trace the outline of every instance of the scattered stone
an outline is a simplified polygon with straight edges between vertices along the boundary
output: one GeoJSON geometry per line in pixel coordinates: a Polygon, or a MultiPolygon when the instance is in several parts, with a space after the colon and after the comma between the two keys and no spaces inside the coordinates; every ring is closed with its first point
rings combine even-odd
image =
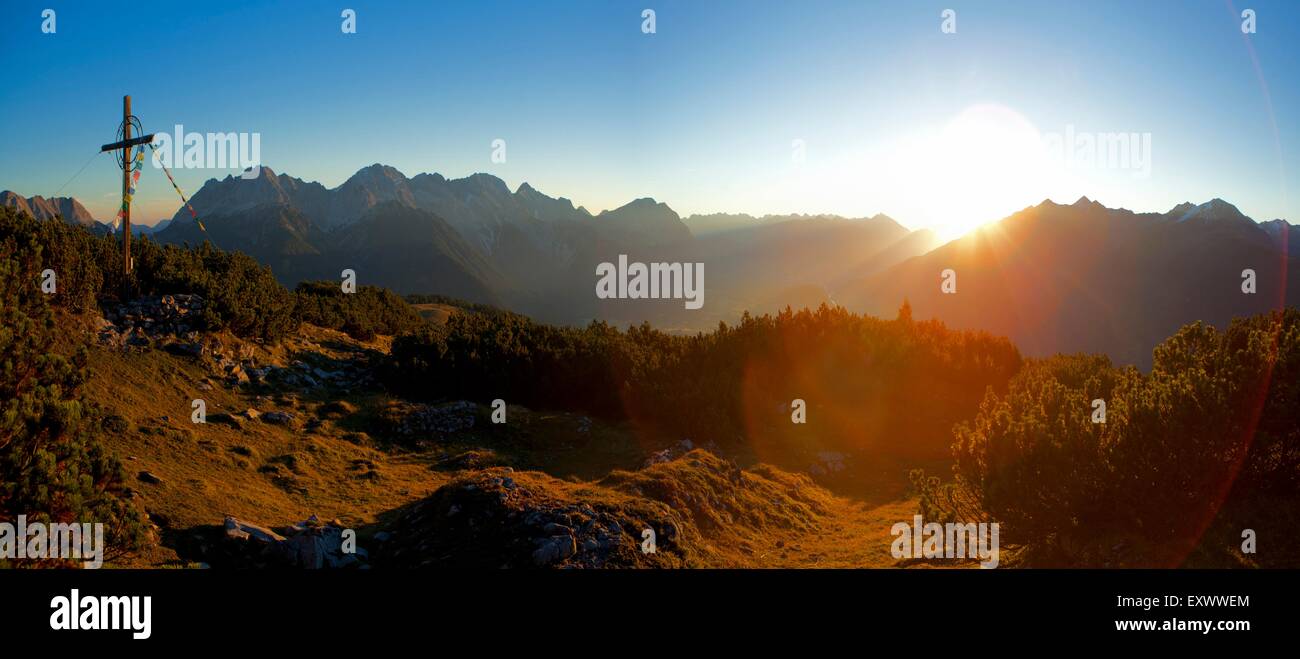
{"type": "Polygon", "coordinates": [[[161,478],[154,474],[148,471],[139,471],[137,478],[142,482],[157,485],[161,484],[163,482],[161,478]]]}
{"type": "Polygon", "coordinates": [[[647,467],[658,464],[670,462],[694,450],[695,446],[693,442],[689,439],[682,439],[676,445],[651,453],[643,462],[643,467],[647,467]]]}
{"type": "Polygon", "coordinates": [[[288,424],[292,422],[294,417],[291,413],[280,411],[272,411],[261,415],[261,419],[265,422],[273,424],[282,425],[288,424]]]}
{"type": "Polygon", "coordinates": [[[467,401],[459,401],[438,406],[422,405],[411,406],[395,419],[393,430],[401,436],[433,435],[443,436],[474,428],[477,409],[474,403],[467,401]]]}
{"type": "Polygon", "coordinates": [[[284,541],[284,537],[265,527],[242,521],[232,516],[226,516],[224,520],[224,526],[227,537],[239,539],[254,539],[260,542],[267,543],[284,541]]]}
{"type": "MultiPolygon", "coordinates": [[[[203,306],[203,298],[198,295],[175,294],[177,295],[145,296],[109,310],[97,329],[100,344],[144,346],[149,345],[156,339],[191,335],[200,326],[197,317],[203,306]]],[[[203,345],[191,339],[182,341],[170,340],[163,346],[170,351],[195,356],[203,354],[203,345]]]]}
{"type": "Polygon", "coordinates": [[[626,508],[619,505],[599,507],[555,496],[549,480],[534,484],[534,475],[515,474],[498,467],[467,475],[444,486],[428,498],[404,510],[389,528],[394,537],[376,548],[376,566],[405,568],[428,567],[544,567],[552,569],[620,567],[641,567],[675,561],[678,550],[675,515],[666,508],[647,517],[644,509],[626,508]],[[640,551],[640,530],[652,523],[658,534],[659,553],[649,557],[640,551]]]}
{"type": "Polygon", "coordinates": [[[250,379],[248,375],[238,363],[231,363],[225,369],[227,381],[233,385],[248,383],[250,379]]]}
{"type": "Polygon", "coordinates": [[[568,558],[577,553],[577,545],[573,535],[560,535],[538,540],[539,547],[531,554],[535,565],[544,567],[568,558]]]}
{"type": "Polygon", "coordinates": [[[346,528],[337,519],[324,524],[314,515],[308,519],[278,531],[227,515],[224,521],[224,541],[216,548],[208,548],[205,558],[222,565],[237,567],[285,567],[306,569],[365,568],[369,553],[357,546],[355,553],[344,553],[343,548],[343,532],[346,528]]]}

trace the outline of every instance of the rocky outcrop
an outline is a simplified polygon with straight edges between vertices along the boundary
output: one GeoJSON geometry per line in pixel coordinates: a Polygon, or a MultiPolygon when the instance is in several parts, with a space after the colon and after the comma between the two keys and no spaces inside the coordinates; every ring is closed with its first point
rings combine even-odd
{"type": "Polygon", "coordinates": [[[193,547],[198,559],[215,567],[259,568],[335,569],[368,567],[369,557],[367,550],[348,543],[345,547],[344,526],[337,520],[323,522],[315,516],[288,527],[274,529],[228,515],[224,521],[220,537],[215,539],[196,539],[193,547]]]}
{"type": "Polygon", "coordinates": [[[476,423],[477,405],[468,401],[458,401],[439,405],[407,404],[395,405],[384,411],[384,419],[388,432],[403,438],[445,439],[446,436],[472,429],[476,423]]]}
{"type": "Polygon", "coordinates": [[[121,305],[107,312],[98,330],[98,341],[104,345],[150,346],[157,342],[165,341],[170,350],[184,354],[199,354],[203,348],[199,342],[198,332],[202,327],[200,316],[204,306],[204,299],[198,295],[177,294],[175,295],[146,296],[121,305]],[[176,337],[182,337],[184,341],[176,341],[176,337]]]}
{"type": "MultiPolygon", "coordinates": [[[[648,467],[673,461],[697,448],[693,441],[689,439],[683,439],[671,446],[651,453],[643,462],[643,467],[648,467]]],[[[712,441],[707,441],[700,448],[716,453],[718,449],[716,443],[712,441]]]]}
{"type": "Polygon", "coordinates": [[[79,201],[72,197],[57,197],[45,198],[39,195],[27,198],[7,190],[0,193],[0,205],[14,208],[20,212],[26,213],[39,220],[47,220],[57,218],[61,218],[65,223],[91,227],[95,225],[95,221],[91,215],[79,201]]]}
{"type": "Polygon", "coordinates": [[[376,549],[375,565],[384,567],[569,568],[665,567],[680,566],[683,560],[677,546],[681,522],[667,508],[645,500],[588,502],[567,496],[564,483],[536,473],[517,473],[508,467],[480,471],[440,488],[433,496],[410,507],[389,530],[391,537],[376,549]],[[658,543],[654,554],[641,551],[642,533],[645,528],[654,528],[658,543]]]}

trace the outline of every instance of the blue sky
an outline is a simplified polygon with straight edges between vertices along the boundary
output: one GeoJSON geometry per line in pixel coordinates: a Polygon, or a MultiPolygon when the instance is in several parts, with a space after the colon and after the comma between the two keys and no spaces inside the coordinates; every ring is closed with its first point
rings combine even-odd
{"type": "MultiPolygon", "coordinates": [[[[10,0],[0,10],[6,30],[0,45],[1,186],[25,195],[76,195],[100,220],[112,217],[119,199],[120,174],[108,156],[92,156],[99,145],[113,140],[126,92],[148,131],[260,132],[262,161],[275,170],[335,187],[362,166],[381,161],[411,175],[428,171],[458,178],[481,170],[600,211],[648,195],[684,214],[702,212],[890,214],[909,226],[959,226],[946,213],[1006,214],[1049,197],[1066,203],[1083,194],[1115,207],[1163,211],[1182,201],[1223,197],[1257,219],[1300,217],[1300,3],[1235,0],[1124,2],[734,2],[617,2],[160,2],[102,3],[10,0]],[[998,146],[1030,132],[1061,134],[1149,133],[1149,175],[1116,167],[1046,172],[1023,148],[998,146]],[[1255,9],[1258,33],[1242,35],[1240,11],[1255,9]],[[341,33],[343,7],[357,11],[357,34],[341,33]],[[41,11],[56,10],[57,33],[41,33],[41,11]],[[656,34],[642,34],[641,11],[656,10],[656,34]],[[956,10],[956,34],[940,31],[945,8],[956,10]],[[505,139],[507,162],[493,163],[491,142],[505,139]],[[965,150],[951,158],[946,150],[955,138],[965,150]],[[89,157],[86,171],[61,189],[89,157]]],[[[134,215],[147,223],[172,215],[179,203],[161,172],[144,172],[134,215]]],[[[234,170],[179,170],[176,179],[187,193],[234,170]]]]}

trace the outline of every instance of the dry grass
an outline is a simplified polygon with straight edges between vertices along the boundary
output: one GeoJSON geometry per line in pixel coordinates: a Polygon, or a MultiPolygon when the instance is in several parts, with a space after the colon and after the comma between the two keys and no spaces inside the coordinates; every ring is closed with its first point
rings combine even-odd
{"type": "MultiPolygon", "coordinates": [[[[399,446],[378,435],[372,422],[392,400],[381,391],[235,389],[214,378],[198,359],[152,350],[92,347],[88,396],[119,417],[106,441],[123,461],[139,503],[163,529],[163,543],[118,565],[162,567],[185,565],[167,538],[220,523],[227,514],[268,525],[284,525],[315,515],[357,527],[365,539],[444,487],[497,480],[504,464],[516,467],[513,478],[529,496],[515,501],[519,513],[562,508],[598,510],[627,523],[627,542],[610,566],[671,567],[882,567],[891,565],[889,527],[909,519],[916,507],[914,500],[871,505],[832,494],[806,477],[761,464],[746,470],[699,449],[671,462],[639,469],[646,455],[670,442],[643,438],[629,429],[569,414],[508,407],[508,424],[492,425],[484,407],[474,428],[442,440],[399,446]],[[648,558],[638,552],[637,528],[667,521],[680,530],[676,549],[648,558]],[[291,412],[297,419],[287,426],[236,417],[249,409],[291,412]],[[206,401],[208,423],[191,423],[191,400],[206,401]],[[136,480],[144,470],[161,478],[159,485],[136,480]]],[[[275,349],[250,344],[243,348],[261,363],[286,364],[296,359],[327,362],[356,358],[358,349],[386,353],[391,341],[382,337],[364,345],[340,333],[309,326],[275,349]]],[[[468,536],[449,545],[486,551],[468,536]]],[[[90,327],[88,319],[66,319],[69,327],[90,327]]],[[[511,541],[489,535],[484,542],[508,545],[511,541]]],[[[442,491],[443,498],[460,496],[454,486],[442,491]]],[[[233,336],[220,337],[227,346],[241,345],[233,336]]]]}

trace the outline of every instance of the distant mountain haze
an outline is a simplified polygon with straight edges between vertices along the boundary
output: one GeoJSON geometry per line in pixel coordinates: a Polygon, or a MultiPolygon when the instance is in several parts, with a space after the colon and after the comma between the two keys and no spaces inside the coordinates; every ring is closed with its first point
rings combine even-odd
{"type": "MultiPolygon", "coordinates": [[[[583,323],[597,318],[625,324],[647,320],[680,330],[708,329],[721,320],[734,321],[745,309],[776,308],[773,291],[794,287],[823,292],[811,299],[826,301],[825,288],[844,274],[838,264],[848,259],[863,273],[875,270],[862,264],[892,245],[895,260],[922,253],[930,244],[921,240],[909,251],[897,243],[910,232],[885,216],[854,221],[830,216],[768,217],[749,229],[697,239],[683,219],[666,204],[646,197],[594,215],[563,197],[551,197],[525,183],[512,193],[501,179],[484,173],[453,180],[437,174],[420,174],[410,179],[392,167],[376,163],[359,171],[337,188],[329,189],[263,167],[258,178],[247,180],[233,176],[209,180],[191,199],[215,245],[246,252],[270,266],[286,285],[310,278],[336,278],[343,267],[355,268],[363,280],[402,292],[434,292],[506,306],[548,322],[583,323]],[[643,262],[704,262],[709,297],[705,310],[686,313],[679,302],[652,300],[598,300],[594,294],[594,271],[601,262],[615,262],[621,254],[643,262]],[[427,241],[374,240],[371,232],[398,223],[408,227],[415,217],[399,209],[421,210],[421,221],[440,230],[420,233],[427,241]],[[425,250],[419,259],[410,252],[417,243],[425,250]],[[374,264],[363,272],[361,263],[374,264]]],[[[183,208],[155,238],[164,242],[197,242],[204,237],[183,208]]]]}
{"type": "MultiPolygon", "coordinates": [[[[1118,362],[1150,366],[1152,347],[1185,324],[1200,320],[1224,327],[1230,319],[1297,303],[1300,294],[1300,252],[1292,225],[1280,219],[1257,223],[1223,200],[1180,204],[1164,213],[1135,213],[1083,198],[1067,206],[1045,201],[941,246],[931,230],[912,231],[884,214],[859,219],[827,215],[696,215],[682,218],[666,204],[646,197],[594,215],[564,197],[552,197],[523,182],[513,193],[499,177],[481,173],[454,180],[426,172],[410,178],[390,166],[374,163],[333,189],[263,168],[256,179],[210,179],[191,199],[207,231],[201,231],[184,207],[152,232],[154,241],[197,244],[206,238],[222,249],[242,251],[268,265],[286,286],[310,279],[338,280],[343,269],[355,269],[360,283],[384,286],[400,293],[436,293],[507,307],[548,323],[583,324],[598,319],[621,325],[647,321],[669,331],[694,332],[737,320],[743,312],[761,313],[826,303],[891,319],[907,299],[916,319],[937,318],[954,327],[984,330],[1011,338],[1028,355],[1074,352],[1105,353],[1118,362]],[[617,262],[621,254],[636,262],[703,263],[704,309],[686,310],[680,300],[598,299],[594,289],[598,264],[617,262]],[[941,292],[941,273],[950,268],[958,275],[955,295],[941,292]],[[1255,270],[1257,293],[1242,293],[1242,270],[1255,270]]],[[[76,199],[27,198],[5,191],[2,202],[43,218],[59,216],[95,225],[76,199]]]]}
{"type": "MultiPolygon", "coordinates": [[[[864,218],[845,218],[841,216],[830,214],[791,214],[781,215],[771,214],[757,217],[747,214],[713,213],[709,214],[695,214],[683,219],[694,235],[700,236],[740,229],[752,228],[756,226],[786,222],[794,220],[815,219],[866,219],[864,218]]],[[[889,218],[883,214],[878,214],[871,219],[889,218]]]]}
{"type": "Polygon", "coordinates": [[[6,190],[0,193],[0,205],[7,206],[28,214],[37,219],[43,220],[61,217],[64,222],[89,227],[94,226],[95,222],[91,215],[81,203],[72,197],[59,197],[45,198],[38,195],[26,198],[11,191],[6,190]]]}
{"type": "Polygon", "coordinates": [[[1165,213],[1135,213],[1082,198],[1070,206],[1045,201],[922,255],[836,289],[836,299],[851,309],[878,314],[891,314],[906,298],[916,318],[938,318],[955,327],[982,329],[1011,338],[1028,355],[1079,352],[1105,353],[1118,362],[1150,366],[1152,347],[1183,325],[1200,320],[1222,327],[1233,318],[1300,303],[1300,271],[1293,246],[1287,253],[1292,224],[1257,224],[1220,198],[1201,204],[1183,203],[1165,213]],[[956,272],[957,293],[945,294],[939,286],[945,269],[956,272]],[[1242,293],[1243,269],[1256,272],[1256,294],[1242,293]]]}

